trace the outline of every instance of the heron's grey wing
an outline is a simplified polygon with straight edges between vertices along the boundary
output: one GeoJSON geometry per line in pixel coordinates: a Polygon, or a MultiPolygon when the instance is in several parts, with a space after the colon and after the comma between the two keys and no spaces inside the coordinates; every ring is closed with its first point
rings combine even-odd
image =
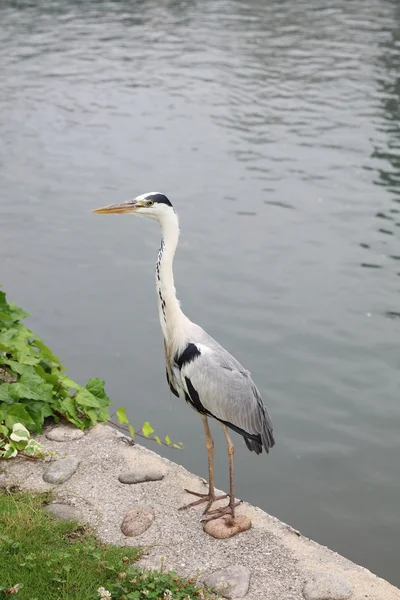
{"type": "Polygon", "coordinates": [[[191,360],[181,362],[179,373],[182,388],[184,389],[190,402],[196,410],[210,415],[241,434],[247,440],[253,440],[264,446],[267,452],[274,444],[271,420],[258,391],[248,372],[225,350],[211,338],[213,345],[208,344],[196,343],[197,353],[191,352],[191,360]]]}

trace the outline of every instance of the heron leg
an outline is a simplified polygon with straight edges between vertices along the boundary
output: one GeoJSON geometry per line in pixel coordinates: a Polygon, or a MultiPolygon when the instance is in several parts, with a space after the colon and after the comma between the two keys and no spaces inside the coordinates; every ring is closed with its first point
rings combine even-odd
{"type": "Polygon", "coordinates": [[[235,508],[234,483],[234,445],[230,437],[227,427],[223,424],[223,430],[226,438],[227,444],[227,448],[229,460],[229,467],[230,487],[230,491],[229,495],[230,495],[229,505],[228,505],[231,509],[232,516],[234,516],[235,508]]]}
{"type": "Polygon", "coordinates": [[[226,438],[229,463],[230,489],[229,497],[230,496],[228,505],[226,507],[209,511],[207,516],[202,519],[203,521],[207,521],[219,518],[225,514],[230,514],[233,518],[235,515],[235,507],[240,505],[240,501],[236,502],[234,494],[234,445],[230,437],[228,430],[226,426],[222,424],[222,427],[226,438]]]}
{"type": "Polygon", "coordinates": [[[199,497],[199,499],[191,503],[180,508],[179,510],[190,508],[206,502],[207,504],[204,513],[207,513],[210,509],[214,501],[226,498],[228,495],[217,496],[215,495],[214,480],[214,443],[209,426],[207,416],[202,414],[201,416],[205,433],[208,458],[209,486],[208,494],[204,494],[185,489],[186,492],[199,497]]]}

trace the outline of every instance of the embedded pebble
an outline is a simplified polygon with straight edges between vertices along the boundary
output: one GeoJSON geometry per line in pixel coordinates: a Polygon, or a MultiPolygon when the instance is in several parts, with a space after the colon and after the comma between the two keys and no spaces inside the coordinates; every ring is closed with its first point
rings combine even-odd
{"type": "Polygon", "coordinates": [[[346,600],[352,595],[352,586],[344,577],[329,573],[318,573],[311,577],[304,586],[303,590],[303,594],[306,600],[346,600]]]}
{"type": "Polygon", "coordinates": [[[206,522],[203,528],[204,532],[217,539],[226,539],[234,536],[251,528],[251,521],[246,515],[239,515],[234,518],[228,515],[229,516],[224,516],[217,519],[206,522]]]}
{"type": "Polygon", "coordinates": [[[50,465],[47,469],[43,475],[43,480],[48,483],[55,484],[61,484],[68,480],[76,471],[80,463],[80,461],[74,458],[70,457],[68,458],[60,459],[50,464],[50,465]]]}
{"type": "Polygon", "coordinates": [[[154,469],[142,469],[134,472],[130,472],[121,474],[118,479],[121,483],[126,484],[132,484],[162,480],[164,476],[164,473],[158,470],[154,469]]]}
{"type": "Polygon", "coordinates": [[[140,535],[146,531],[151,525],[155,519],[155,515],[154,511],[146,507],[135,506],[125,516],[121,525],[121,530],[123,534],[129,537],[135,537],[140,535]]]}
{"type": "Polygon", "coordinates": [[[47,439],[54,441],[61,442],[66,442],[76,440],[81,438],[84,436],[84,432],[77,428],[71,425],[66,425],[62,424],[50,430],[46,431],[45,435],[47,439]]]}
{"type": "Polygon", "coordinates": [[[144,570],[150,570],[164,572],[169,570],[173,570],[173,567],[166,563],[165,557],[161,556],[151,557],[145,556],[137,562],[132,565],[132,567],[138,567],[144,570]]]}
{"type": "Polygon", "coordinates": [[[240,565],[235,565],[219,570],[213,573],[204,580],[204,584],[208,587],[213,589],[224,598],[232,599],[237,598],[243,598],[248,592],[250,581],[250,570],[240,565]]]}
{"type": "Polygon", "coordinates": [[[82,514],[79,508],[75,507],[65,504],[57,503],[47,505],[44,510],[49,513],[53,516],[60,520],[65,520],[80,521],[82,518],[82,514]]]}

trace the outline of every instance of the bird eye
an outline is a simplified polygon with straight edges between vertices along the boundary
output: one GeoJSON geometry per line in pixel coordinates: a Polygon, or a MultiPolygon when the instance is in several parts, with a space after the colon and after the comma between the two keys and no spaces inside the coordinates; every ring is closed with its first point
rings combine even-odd
{"type": "Polygon", "coordinates": [[[151,200],[146,200],[145,205],[146,207],[150,207],[155,203],[151,200]]]}

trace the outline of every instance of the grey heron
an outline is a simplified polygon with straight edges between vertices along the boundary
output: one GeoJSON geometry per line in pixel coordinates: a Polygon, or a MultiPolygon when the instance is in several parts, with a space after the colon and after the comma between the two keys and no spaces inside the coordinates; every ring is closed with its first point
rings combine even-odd
{"type": "Polygon", "coordinates": [[[166,376],[171,392],[187,402],[201,417],[205,433],[208,457],[209,487],[207,495],[185,490],[200,498],[181,508],[188,508],[206,502],[203,520],[210,520],[228,513],[235,517],[234,472],[234,447],[229,434],[229,428],[242,436],[248,449],[259,455],[263,449],[268,453],[275,443],[271,421],[260,394],[249,373],[236,359],[198,325],[194,323],[182,312],[175,290],[173,270],[173,262],[179,238],[179,226],[178,217],[170,201],[164,194],[153,192],[138,196],[133,200],[98,208],[92,211],[99,214],[132,214],[149,217],[157,221],[161,229],[162,237],[156,265],[156,286],[159,317],[163,334],[166,365],[166,376]],[[213,502],[228,495],[216,497],[214,485],[214,444],[208,422],[208,417],[214,418],[222,425],[228,448],[230,487],[228,505],[221,509],[211,510],[213,502]]]}

